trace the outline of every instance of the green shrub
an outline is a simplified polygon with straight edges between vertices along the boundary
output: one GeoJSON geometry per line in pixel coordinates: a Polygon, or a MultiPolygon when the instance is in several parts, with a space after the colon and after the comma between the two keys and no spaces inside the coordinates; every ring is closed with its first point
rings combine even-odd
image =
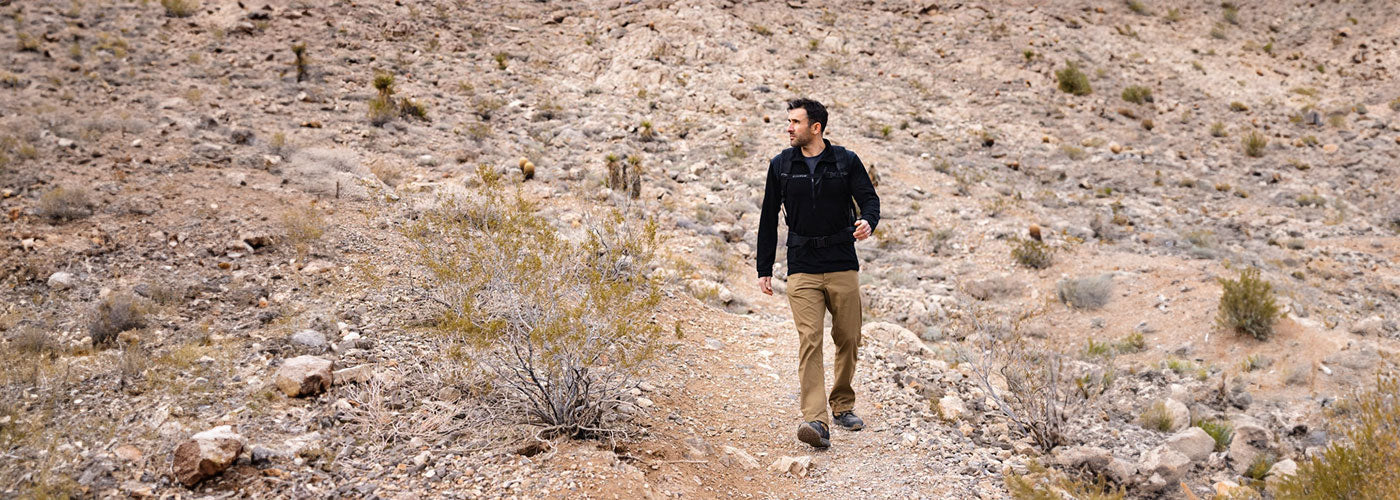
{"type": "Polygon", "coordinates": [[[1374,390],[1356,395],[1338,404],[1331,422],[1343,438],[1332,441],[1322,453],[1301,462],[1296,474],[1283,480],[1277,489],[1276,498],[1293,499],[1327,499],[1346,498],[1367,499],[1400,498],[1400,447],[1395,445],[1400,442],[1400,380],[1393,371],[1379,376],[1374,390]]]}
{"type": "Polygon", "coordinates": [[[1256,131],[1251,131],[1241,140],[1245,155],[1252,157],[1261,157],[1268,142],[1266,137],[1256,131]]]}
{"type": "Polygon", "coordinates": [[[1075,279],[1067,278],[1061,280],[1055,285],[1058,299],[1073,308],[1088,309],[1098,309],[1106,305],[1109,300],[1113,287],[1111,274],[1107,273],[1100,275],[1075,279]]]}
{"type": "Polygon", "coordinates": [[[1011,253],[1013,259],[1019,264],[1034,269],[1046,269],[1053,263],[1053,250],[1047,245],[1041,241],[1033,239],[1015,239],[1011,253]]]}
{"type": "Polygon", "coordinates": [[[1152,93],[1150,88],[1142,86],[1129,86],[1122,91],[1121,96],[1123,100],[1137,104],[1142,104],[1145,102],[1153,102],[1152,93]]]}
{"type": "Polygon", "coordinates": [[[1273,327],[1280,315],[1274,296],[1271,283],[1261,278],[1259,269],[1251,267],[1241,271],[1238,280],[1219,279],[1223,291],[1219,304],[1217,324],[1223,328],[1249,334],[1260,340],[1266,340],[1273,334],[1273,327]]]}
{"type": "Polygon", "coordinates": [[[1140,15],[1150,15],[1150,13],[1145,5],[1139,0],[1126,0],[1127,7],[1133,12],[1140,15]]]}
{"type": "Polygon", "coordinates": [[[1171,430],[1174,424],[1173,419],[1168,410],[1164,401],[1158,400],[1147,407],[1139,417],[1139,423],[1145,428],[1166,432],[1171,430]]]}
{"type": "Polygon", "coordinates": [[[1259,481],[1263,481],[1267,475],[1269,470],[1277,461],[1277,457],[1271,453],[1261,453],[1256,455],[1244,473],[1243,476],[1259,481]]]}
{"type": "Polygon", "coordinates": [[[1077,63],[1071,62],[1067,62],[1066,67],[1055,72],[1058,83],[1058,87],[1061,91],[1078,96],[1088,95],[1092,93],[1092,89],[1087,77],[1079,68],[1077,63]]]}
{"type": "Polygon", "coordinates": [[[189,17],[197,13],[201,6],[198,0],[161,0],[160,2],[164,9],[167,16],[180,18],[189,17]]]}
{"type": "Polygon", "coordinates": [[[1227,421],[1221,420],[1200,420],[1193,425],[1199,427],[1211,437],[1214,441],[1214,450],[1218,452],[1225,451],[1229,446],[1233,433],[1233,425],[1227,421]]]}
{"type": "Polygon", "coordinates": [[[1224,137],[1228,136],[1225,126],[1222,122],[1214,122],[1209,128],[1210,134],[1214,137],[1224,137]]]}
{"type": "Polygon", "coordinates": [[[423,121],[429,121],[427,114],[427,106],[421,102],[406,98],[399,99],[399,115],[404,118],[411,118],[423,121]]]}
{"type": "Polygon", "coordinates": [[[1122,353],[1129,353],[1142,351],[1146,346],[1143,334],[1139,332],[1134,332],[1123,337],[1115,346],[1116,350],[1122,353]]]}
{"type": "Polygon", "coordinates": [[[652,319],[662,297],[659,284],[647,277],[659,243],[655,219],[642,224],[625,224],[619,212],[587,225],[578,239],[564,233],[530,201],[503,186],[500,175],[484,164],[477,170],[483,186],[471,197],[445,201],[443,205],[427,212],[404,230],[417,264],[426,274],[413,286],[439,307],[435,330],[473,348],[467,355],[494,376],[488,401],[500,406],[499,416],[540,427],[540,436],[615,437],[623,429],[621,408],[647,362],[664,348],[661,324],[652,319]]]}

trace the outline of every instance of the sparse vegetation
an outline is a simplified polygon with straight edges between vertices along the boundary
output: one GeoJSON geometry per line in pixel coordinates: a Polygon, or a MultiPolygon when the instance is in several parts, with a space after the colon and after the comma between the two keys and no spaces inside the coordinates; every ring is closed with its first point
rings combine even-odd
{"type": "Polygon", "coordinates": [[[1220,327],[1251,335],[1260,340],[1266,340],[1273,334],[1273,327],[1279,317],[1279,309],[1275,301],[1272,284],[1261,278],[1259,269],[1251,267],[1241,271],[1238,280],[1219,279],[1223,291],[1219,304],[1217,323],[1220,327]]]}
{"type": "Polygon", "coordinates": [[[1228,136],[1225,126],[1222,122],[1217,121],[1211,124],[1209,131],[1211,136],[1219,138],[1228,136]]]}
{"type": "Polygon", "coordinates": [[[1077,63],[1073,62],[1067,62],[1065,68],[1055,71],[1058,84],[1058,88],[1062,91],[1073,95],[1080,96],[1088,95],[1093,92],[1087,76],[1079,68],[1077,63]]]}
{"type": "Polygon", "coordinates": [[[1339,404],[1331,417],[1332,424],[1344,438],[1332,441],[1323,452],[1301,462],[1295,475],[1284,479],[1280,484],[1276,494],[1277,498],[1302,499],[1365,498],[1400,498],[1400,484],[1393,479],[1400,476],[1400,448],[1394,445],[1400,441],[1400,379],[1392,372],[1378,375],[1375,390],[1360,392],[1339,404]]]}
{"type": "Polygon", "coordinates": [[[67,186],[58,186],[41,195],[35,208],[37,214],[52,221],[70,221],[86,217],[92,214],[95,204],[86,188],[67,186]]]}
{"type": "Polygon", "coordinates": [[[1194,426],[1201,428],[1204,431],[1214,440],[1214,450],[1218,452],[1225,451],[1229,446],[1233,433],[1233,425],[1224,420],[1201,420],[1194,423],[1194,426]]]}
{"type": "Polygon", "coordinates": [[[305,52],[307,48],[305,43],[293,44],[291,48],[295,57],[294,65],[296,70],[296,82],[302,82],[307,75],[308,57],[305,52]]]}
{"type": "Polygon", "coordinates": [[[1101,275],[1079,278],[1065,278],[1057,282],[1056,291],[1058,299],[1073,308],[1086,309],[1099,309],[1108,303],[1113,288],[1112,283],[1112,274],[1106,273],[1101,275]]]}
{"type": "Polygon", "coordinates": [[[538,426],[540,436],[607,437],[626,430],[621,407],[640,370],[661,348],[661,326],[649,320],[661,298],[659,287],[645,276],[657,245],[657,223],[625,224],[619,212],[589,227],[585,241],[576,243],[563,235],[525,198],[511,195],[484,165],[478,171],[484,185],[477,196],[459,203],[450,201],[424,215],[404,231],[416,249],[417,263],[427,271],[426,281],[414,285],[442,307],[434,329],[473,348],[465,355],[493,377],[489,400],[500,408],[495,413],[501,419],[538,426]]]}
{"type": "Polygon", "coordinates": [[[1140,415],[1138,420],[1142,427],[1163,432],[1169,431],[1173,428],[1174,422],[1172,417],[1166,406],[1165,401],[1157,400],[1146,408],[1140,415]]]}
{"type": "Polygon", "coordinates": [[[1146,5],[1140,0],[1126,0],[1126,4],[1129,10],[1136,14],[1143,15],[1151,15],[1146,5]]]}
{"type": "Polygon", "coordinates": [[[1257,131],[1252,130],[1243,137],[1241,141],[1245,154],[1250,157],[1262,157],[1265,148],[1268,142],[1267,138],[1257,131]]]}
{"type": "Polygon", "coordinates": [[[199,0],[160,0],[160,3],[164,9],[167,16],[180,18],[189,17],[197,13],[201,7],[199,0]]]}
{"type": "Polygon", "coordinates": [[[1012,258],[1020,265],[1034,269],[1046,269],[1053,263],[1053,249],[1041,241],[1033,239],[1018,239],[1012,242],[1013,247],[1011,251],[1012,258]]]}
{"type": "Polygon", "coordinates": [[[124,292],[113,292],[100,300],[88,318],[88,334],[94,346],[105,345],[116,339],[119,333],[130,330],[143,327],[145,323],[145,309],[132,294],[124,292]]]}
{"type": "Polygon", "coordinates": [[[1256,481],[1263,481],[1272,467],[1278,460],[1274,454],[1266,452],[1257,454],[1246,470],[1243,475],[1256,481]]]}
{"type": "Polygon", "coordinates": [[[281,223],[285,240],[293,247],[299,258],[304,259],[324,234],[327,224],[320,212],[313,204],[309,206],[289,208],[281,215],[281,223]]]}
{"type": "Polygon", "coordinates": [[[1080,500],[1124,500],[1126,493],[1122,485],[1114,485],[1106,478],[1100,475],[1094,481],[1090,482],[1075,478],[1063,472],[1047,468],[1033,460],[1028,463],[1028,473],[1024,475],[1014,474],[1006,474],[1004,481],[1008,492],[1013,500],[1060,500],[1066,498],[1072,498],[1080,500]]]}
{"type": "Polygon", "coordinates": [[[1141,104],[1153,101],[1152,93],[1151,89],[1147,87],[1134,85],[1127,87],[1122,91],[1121,96],[1123,100],[1137,104],[1141,104]]]}
{"type": "Polygon", "coordinates": [[[376,97],[370,99],[368,116],[371,123],[376,126],[381,126],[396,118],[411,118],[428,121],[426,104],[407,98],[397,99],[393,98],[395,78],[391,73],[378,72],[371,82],[377,93],[376,97]]]}

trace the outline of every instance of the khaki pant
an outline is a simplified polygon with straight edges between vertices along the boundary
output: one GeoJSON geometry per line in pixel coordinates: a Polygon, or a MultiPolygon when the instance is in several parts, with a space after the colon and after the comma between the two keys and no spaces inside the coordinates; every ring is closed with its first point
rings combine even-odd
{"type": "Polygon", "coordinates": [[[827,410],[828,403],[833,414],[853,409],[856,395],[851,385],[856,366],[858,346],[860,342],[862,321],[858,277],[858,271],[847,271],[819,274],[799,273],[788,276],[787,293],[799,338],[799,354],[800,400],[804,421],[821,421],[830,429],[831,417],[827,410]],[[823,334],[825,314],[829,310],[832,314],[831,336],[836,350],[834,358],[834,383],[829,395],[825,391],[823,355],[823,334]]]}

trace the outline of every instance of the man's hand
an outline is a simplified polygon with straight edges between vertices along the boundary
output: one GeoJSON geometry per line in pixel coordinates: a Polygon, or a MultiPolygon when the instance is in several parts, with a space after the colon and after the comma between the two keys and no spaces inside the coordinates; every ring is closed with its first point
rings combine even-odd
{"type": "Polygon", "coordinates": [[[758,283],[759,288],[764,294],[769,295],[773,295],[773,291],[771,285],[772,276],[768,276],[759,278],[758,283]]]}
{"type": "Polygon", "coordinates": [[[863,219],[861,219],[856,222],[855,227],[856,229],[853,235],[856,240],[864,240],[870,237],[872,233],[869,222],[863,219]]]}

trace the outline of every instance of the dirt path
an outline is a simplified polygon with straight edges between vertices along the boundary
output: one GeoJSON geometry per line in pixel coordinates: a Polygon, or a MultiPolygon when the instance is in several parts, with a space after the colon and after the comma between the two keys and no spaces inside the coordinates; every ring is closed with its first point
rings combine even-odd
{"type": "MultiPolygon", "coordinates": [[[[661,491],[679,491],[688,495],[763,498],[831,497],[894,498],[1005,497],[998,462],[990,460],[995,450],[979,448],[951,425],[937,420],[911,389],[899,389],[887,364],[875,362],[879,348],[868,342],[861,348],[861,363],[857,373],[857,413],[867,421],[867,429],[857,432],[834,430],[832,448],[819,452],[795,440],[794,431],[801,419],[798,408],[797,345],[783,296],[755,299],[755,314],[736,316],[693,308],[681,316],[687,335],[704,335],[687,342],[667,383],[675,390],[659,390],[656,403],[671,415],[658,415],[669,424],[684,423],[660,430],[663,435],[674,431],[678,450],[696,463],[675,460],[647,473],[649,478],[661,482],[661,491]],[[805,477],[768,471],[767,467],[782,456],[812,456],[812,465],[805,477]],[[760,467],[749,470],[725,450],[728,445],[751,455],[760,467]]],[[[831,365],[830,348],[825,351],[828,370],[831,365]]]]}

